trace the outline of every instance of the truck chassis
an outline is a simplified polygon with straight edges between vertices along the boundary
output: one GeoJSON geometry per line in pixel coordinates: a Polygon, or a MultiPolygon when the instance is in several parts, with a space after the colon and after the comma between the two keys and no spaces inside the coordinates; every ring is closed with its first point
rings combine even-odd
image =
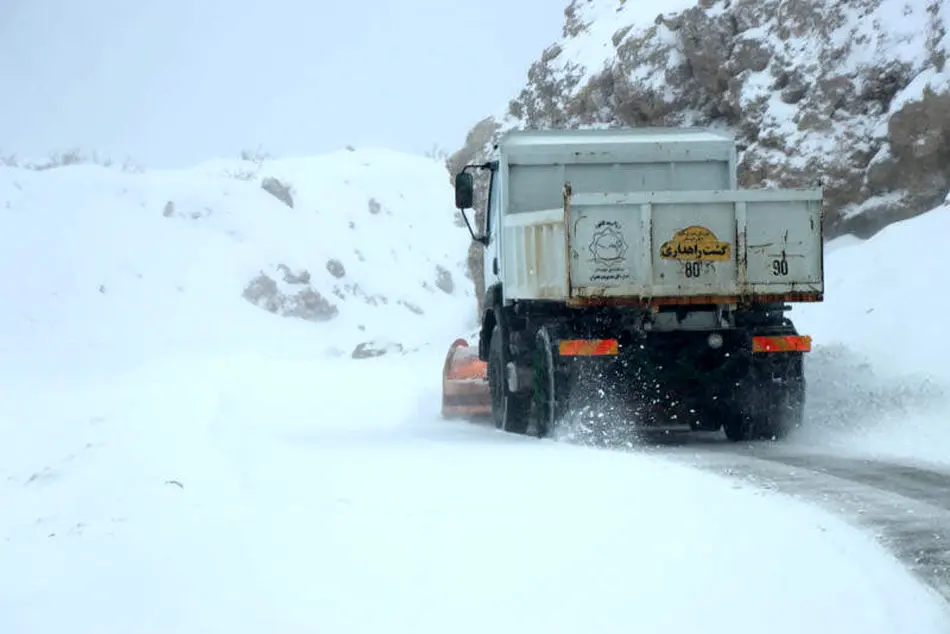
{"type": "Polygon", "coordinates": [[[554,303],[520,302],[508,307],[496,305],[483,325],[478,354],[486,362],[493,418],[497,428],[516,433],[533,432],[541,437],[553,435],[569,413],[603,398],[619,409],[629,423],[645,427],[677,423],[702,431],[724,430],[729,440],[781,439],[802,423],[805,402],[804,353],[810,349],[810,339],[799,335],[781,304],[737,310],[728,315],[732,327],[688,330],[657,329],[656,323],[698,314],[722,318],[723,310],[717,307],[661,309],[654,313],[623,306],[612,309],[568,308],[554,303]]]}

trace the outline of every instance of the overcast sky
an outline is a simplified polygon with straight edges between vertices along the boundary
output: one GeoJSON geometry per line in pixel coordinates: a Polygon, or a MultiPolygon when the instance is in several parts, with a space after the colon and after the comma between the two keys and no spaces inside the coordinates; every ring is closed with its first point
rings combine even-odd
{"type": "Polygon", "coordinates": [[[242,148],[261,146],[277,156],[328,152],[348,144],[422,152],[435,145],[456,150],[473,122],[500,109],[523,86],[528,65],[560,34],[566,0],[482,0],[470,4],[437,0],[266,0],[0,0],[0,153],[43,158],[51,151],[79,147],[118,159],[128,157],[149,166],[185,166],[211,157],[236,155],[242,148]]]}

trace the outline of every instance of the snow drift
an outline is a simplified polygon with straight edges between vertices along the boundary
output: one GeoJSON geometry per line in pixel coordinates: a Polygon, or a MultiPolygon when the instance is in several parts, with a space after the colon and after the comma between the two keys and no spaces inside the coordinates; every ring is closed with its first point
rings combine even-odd
{"type": "Polygon", "coordinates": [[[286,344],[308,354],[367,355],[409,349],[424,344],[441,325],[448,339],[474,311],[466,302],[471,293],[460,255],[468,245],[467,231],[455,225],[451,188],[445,182],[443,169],[436,161],[380,150],[345,150],[317,158],[210,162],[189,170],[133,173],[88,164],[41,170],[0,167],[0,206],[3,210],[0,249],[7,264],[0,319],[6,345],[0,352],[0,367],[19,373],[46,368],[85,369],[137,355],[247,344],[255,327],[270,323],[267,312],[292,317],[282,322],[286,344]],[[99,353],[105,348],[121,353],[110,356],[99,353]]]}
{"type": "Polygon", "coordinates": [[[950,311],[950,301],[934,284],[939,284],[937,272],[943,267],[942,250],[928,247],[950,234],[950,207],[944,205],[924,215],[891,225],[866,242],[843,238],[828,245],[826,263],[826,301],[821,304],[796,307],[791,316],[801,331],[814,335],[816,347],[805,366],[809,384],[808,427],[799,441],[832,446],[841,450],[950,462],[950,445],[946,431],[950,416],[950,369],[948,365],[944,315],[950,311]]]}

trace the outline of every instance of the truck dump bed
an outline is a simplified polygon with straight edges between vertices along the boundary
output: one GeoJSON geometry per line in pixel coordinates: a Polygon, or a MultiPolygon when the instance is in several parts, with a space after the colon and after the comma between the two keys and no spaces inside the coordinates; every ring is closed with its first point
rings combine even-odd
{"type": "Polygon", "coordinates": [[[575,132],[561,143],[556,133],[516,135],[501,145],[501,168],[506,175],[501,195],[508,201],[502,221],[501,244],[506,298],[552,300],[581,304],[606,302],[666,304],[821,301],[823,294],[821,190],[737,189],[735,185],[735,150],[730,138],[703,132],[628,133],[592,132],[586,137],[575,132]]]}

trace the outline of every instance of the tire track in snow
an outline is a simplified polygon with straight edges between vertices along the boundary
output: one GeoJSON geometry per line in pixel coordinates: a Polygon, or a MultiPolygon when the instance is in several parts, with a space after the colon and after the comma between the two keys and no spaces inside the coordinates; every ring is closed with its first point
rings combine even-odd
{"type": "Polygon", "coordinates": [[[774,444],[733,445],[722,442],[699,441],[694,439],[641,444],[639,450],[665,456],[720,475],[734,478],[817,505],[863,527],[922,580],[950,601],[950,472],[932,468],[886,460],[834,455],[792,445],[774,444]]]}
{"type": "Polygon", "coordinates": [[[776,492],[822,508],[864,529],[918,577],[950,603],[950,470],[895,461],[833,454],[819,448],[794,442],[734,444],[715,434],[682,430],[619,430],[608,424],[605,428],[562,437],[558,441],[610,450],[656,455],[747,483],[757,488],[776,492]]]}

